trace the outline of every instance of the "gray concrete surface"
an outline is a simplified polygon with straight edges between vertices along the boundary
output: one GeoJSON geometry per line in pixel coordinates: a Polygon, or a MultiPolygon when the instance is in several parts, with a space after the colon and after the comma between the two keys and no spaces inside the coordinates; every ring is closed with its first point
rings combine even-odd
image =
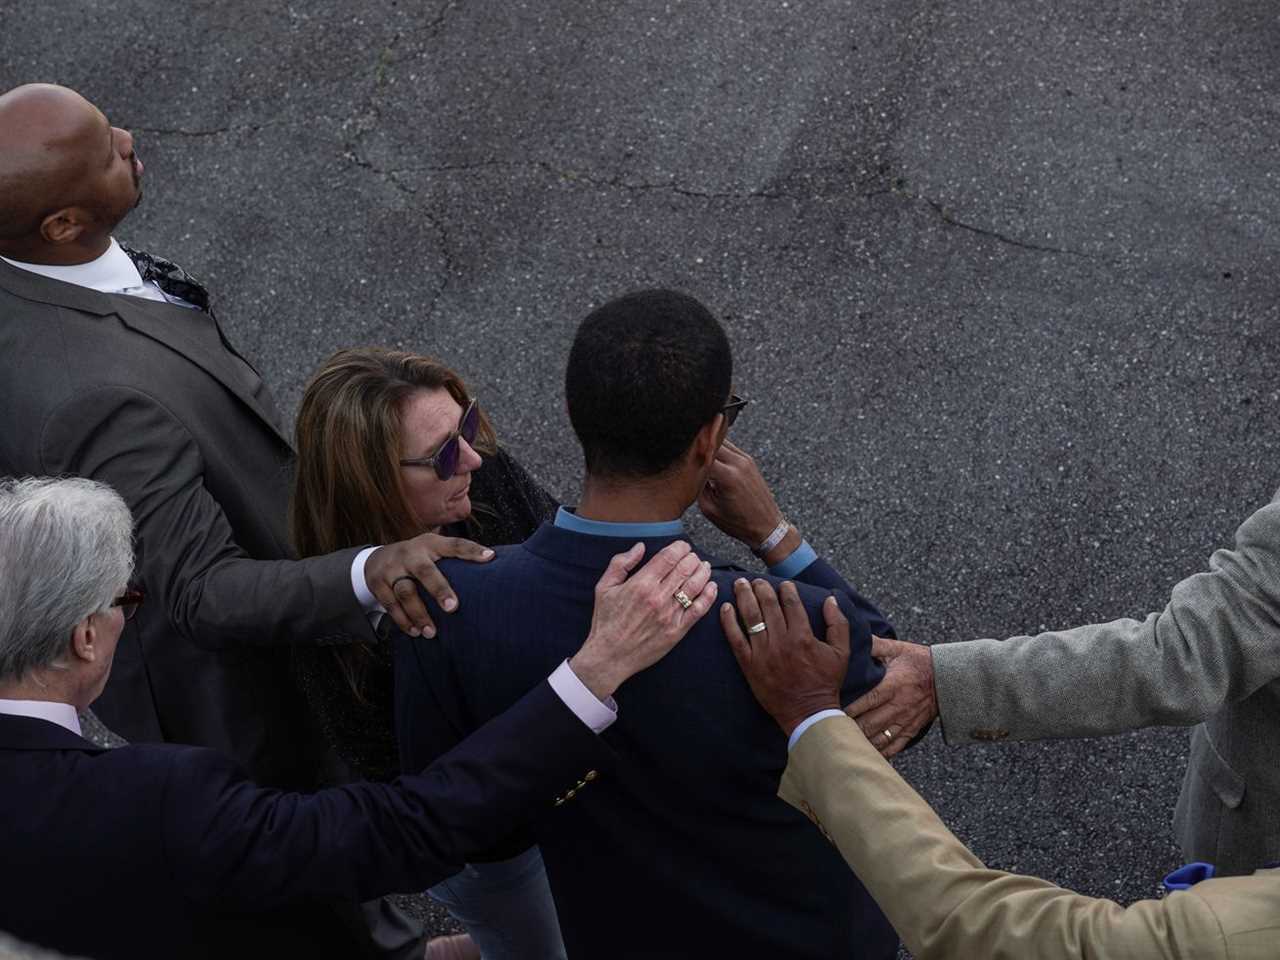
{"type": "MultiPolygon", "coordinates": [[[[75,86],[136,133],[147,167],[147,198],[120,235],[177,259],[211,283],[224,324],[292,410],[306,374],[336,346],[387,342],[441,354],[463,372],[493,414],[506,442],[562,497],[576,497],[577,458],[559,383],[575,321],[606,297],[643,284],[677,285],[699,295],[724,317],[737,351],[739,391],[753,399],[734,435],[758,454],[786,509],[815,544],[894,617],[904,637],[935,643],[1148,612],[1280,485],[1277,273],[1280,266],[1280,14],[1268,0],[938,3],[921,0],[722,2],[213,2],[2,0],[0,86],[45,79],[75,86]]],[[[1158,730],[1102,741],[949,750],[935,733],[900,765],[959,835],[992,864],[1124,901],[1144,896],[1178,859],[1168,825],[1186,754],[1185,732],[1158,730]]]]}

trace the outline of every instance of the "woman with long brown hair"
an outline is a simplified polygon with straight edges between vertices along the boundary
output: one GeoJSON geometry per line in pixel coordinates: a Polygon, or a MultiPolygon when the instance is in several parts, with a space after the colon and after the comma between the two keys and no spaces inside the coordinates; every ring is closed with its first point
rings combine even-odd
{"type": "MultiPolygon", "coordinates": [[[[523,542],[556,510],[557,502],[499,445],[491,425],[457,373],[433,358],[378,347],[341,350],[322,364],[305,389],[296,424],[297,471],[290,511],[291,534],[300,557],[346,548],[397,542],[431,530],[491,545],[523,542]]],[[[400,773],[393,723],[391,654],[388,645],[373,642],[351,646],[295,647],[296,674],[320,727],[346,769],[339,777],[390,781],[400,773]]],[[[430,891],[467,927],[488,960],[522,957],[555,958],[565,954],[540,852],[534,846],[510,861],[472,866],[430,891]]]]}

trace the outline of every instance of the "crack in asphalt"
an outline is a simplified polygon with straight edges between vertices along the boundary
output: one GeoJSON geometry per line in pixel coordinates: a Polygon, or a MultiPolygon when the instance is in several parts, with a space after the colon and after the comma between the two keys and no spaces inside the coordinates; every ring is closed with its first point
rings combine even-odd
{"type": "Polygon", "coordinates": [[[773,200],[780,199],[802,200],[804,196],[773,190],[739,191],[718,191],[684,186],[674,180],[658,183],[633,181],[620,176],[606,176],[588,171],[563,169],[547,161],[507,161],[495,159],[455,163],[419,165],[382,172],[398,176],[413,173],[439,173],[470,172],[492,168],[537,171],[570,183],[580,182],[600,187],[636,192],[668,191],[684,196],[701,199],[735,199],[740,200],[763,199],[773,200]]]}
{"type": "Polygon", "coordinates": [[[283,126],[296,121],[268,121],[270,122],[229,125],[220,127],[203,129],[194,129],[179,127],[150,127],[134,125],[125,125],[125,129],[134,134],[169,135],[193,138],[203,138],[244,131],[257,132],[265,128],[283,126]]]}
{"type": "MultiPolygon", "coordinates": [[[[413,203],[414,209],[418,211],[436,233],[443,264],[442,276],[435,285],[421,321],[417,326],[418,330],[424,330],[434,317],[438,304],[447,292],[455,267],[450,233],[444,221],[427,204],[413,203]]],[[[386,171],[357,153],[349,150],[343,156],[354,165],[373,174],[391,186],[411,201],[417,198],[418,192],[416,188],[402,180],[396,171],[386,171]]]]}
{"type": "MultiPolygon", "coordinates": [[[[385,62],[385,67],[398,66],[416,56],[424,55],[426,45],[435,40],[443,33],[452,12],[461,6],[460,0],[449,0],[441,6],[433,17],[425,22],[420,28],[414,31],[414,35],[418,37],[411,50],[399,56],[390,56],[385,62]]],[[[393,39],[392,46],[397,45],[404,35],[397,33],[393,39]]]]}
{"type": "MultiPolygon", "coordinates": [[[[402,194],[411,202],[416,198],[417,189],[403,181],[396,170],[384,170],[364,156],[362,149],[364,138],[379,125],[381,118],[380,98],[388,83],[388,72],[407,57],[396,57],[397,49],[404,38],[404,32],[395,31],[384,44],[373,67],[373,83],[365,99],[343,123],[343,128],[352,130],[345,141],[342,156],[354,165],[377,176],[402,194]]],[[[447,291],[455,267],[449,231],[443,220],[424,204],[412,203],[437,234],[443,265],[442,275],[435,285],[421,322],[418,326],[420,330],[429,325],[441,300],[447,291]]],[[[443,31],[451,11],[459,6],[459,0],[447,0],[424,25],[422,41],[417,45],[419,52],[423,42],[436,39],[443,31]]]]}
{"type": "Polygon", "coordinates": [[[740,191],[719,191],[683,186],[674,180],[664,183],[636,182],[620,177],[600,177],[589,172],[573,171],[557,171],[560,178],[567,181],[581,180],[594,186],[640,193],[644,192],[667,191],[690,198],[715,200],[719,199],[740,200],[771,200],[802,199],[793,195],[772,190],[740,191]]]}
{"type": "Polygon", "coordinates": [[[446,294],[455,270],[455,263],[452,250],[450,233],[443,219],[436,215],[429,207],[424,206],[419,208],[423,217],[437,234],[443,265],[442,276],[434,288],[421,321],[418,325],[418,330],[425,333],[434,317],[439,304],[446,294]]]}
{"type": "Polygon", "coordinates": [[[998,231],[973,224],[960,220],[949,214],[942,204],[927,197],[905,194],[910,198],[924,203],[934,210],[944,224],[1015,247],[1038,252],[1066,255],[1093,260],[1103,259],[1096,255],[1070,249],[1021,240],[998,231]]]}
{"type": "Polygon", "coordinates": [[[314,125],[319,121],[341,124],[350,120],[326,114],[312,114],[305,118],[268,120],[258,122],[232,123],[215,127],[195,128],[176,126],[151,126],[130,124],[126,122],[119,125],[133,134],[164,135],[192,138],[206,138],[242,132],[258,133],[262,130],[314,125]]]}
{"type": "Polygon", "coordinates": [[[440,8],[434,18],[425,25],[426,35],[425,39],[435,39],[440,35],[444,28],[450,12],[460,6],[460,0],[448,0],[440,8]]]}
{"type": "MultiPolygon", "coordinates": [[[[390,36],[380,50],[372,69],[372,83],[366,96],[349,117],[339,121],[349,133],[344,142],[342,156],[353,165],[373,173],[407,197],[416,200],[418,190],[402,178],[412,173],[464,173],[488,169],[533,170],[568,184],[581,183],[598,188],[636,193],[668,192],[689,199],[742,201],[821,200],[830,195],[778,189],[718,190],[680,184],[674,177],[664,182],[638,181],[621,176],[561,168],[545,160],[509,161],[493,158],[473,161],[384,169],[363,156],[363,141],[381,123],[381,98],[389,82],[389,72],[411,54],[396,55],[407,34],[399,29],[390,36]]],[[[883,183],[890,171],[882,167],[876,176],[852,184],[852,196],[868,199],[890,194],[926,204],[946,226],[1023,250],[1097,260],[1103,258],[1081,251],[1020,239],[1002,232],[957,218],[938,201],[891,187],[866,188],[883,183]]],[[[205,128],[133,126],[135,133],[198,139],[291,125],[300,122],[283,120],[205,128]]],[[[448,285],[453,266],[449,232],[441,218],[421,202],[413,202],[439,236],[446,273],[433,294],[423,323],[429,322],[448,285]]],[[[419,54],[426,43],[439,37],[462,0],[446,0],[415,34],[414,52],[419,54]]],[[[912,38],[918,43],[927,39],[928,31],[920,31],[924,36],[912,38]]]]}

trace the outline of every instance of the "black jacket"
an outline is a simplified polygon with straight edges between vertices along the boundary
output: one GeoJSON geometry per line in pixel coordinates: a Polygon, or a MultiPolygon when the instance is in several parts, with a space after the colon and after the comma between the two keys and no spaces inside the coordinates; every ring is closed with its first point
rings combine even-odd
{"type": "Polygon", "coordinates": [[[566,788],[610,763],[609,751],[543,681],[510,710],[425,771],[388,785],[358,784],[305,795],[261,788],[246,780],[235,762],[208,749],[165,745],[133,745],[106,751],[45,720],[0,715],[0,928],[24,940],[95,960],[212,957],[325,957],[342,955],[350,941],[336,931],[328,900],[361,901],[389,892],[417,892],[456,872],[470,858],[491,847],[566,788]]]}

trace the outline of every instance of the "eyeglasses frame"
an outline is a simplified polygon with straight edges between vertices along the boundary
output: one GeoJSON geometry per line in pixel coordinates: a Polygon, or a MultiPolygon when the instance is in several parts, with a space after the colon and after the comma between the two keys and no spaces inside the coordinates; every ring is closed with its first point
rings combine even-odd
{"type": "Polygon", "coordinates": [[[728,402],[722,407],[720,412],[725,416],[726,423],[725,428],[727,430],[731,428],[742,411],[751,401],[740,396],[735,393],[731,393],[728,402]]]}
{"type": "Polygon", "coordinates": [[[145,592],[138,586],[130,585],[122,595],[112,600],[109,606],[121,608],[126,622],[131,621],[145,601],[145,592]]]}
{"type": "Polygon", "coordinates": [[[467,405],[459,419],[458,426],[437,448],[431,456],[420,458],[405,458],[398,461],[400,466],[432,467],[441,481],[446,481],[452,478],[456,472],[456,466],[446,477],[437,465],[448,445],[458,443],[460,439],[472,444],[479,431],[478,398],[472,398],[467,405]],[[473,410],[476,412],[475,427],[470,438],[463,436],[463,425],[473,410]]]}

